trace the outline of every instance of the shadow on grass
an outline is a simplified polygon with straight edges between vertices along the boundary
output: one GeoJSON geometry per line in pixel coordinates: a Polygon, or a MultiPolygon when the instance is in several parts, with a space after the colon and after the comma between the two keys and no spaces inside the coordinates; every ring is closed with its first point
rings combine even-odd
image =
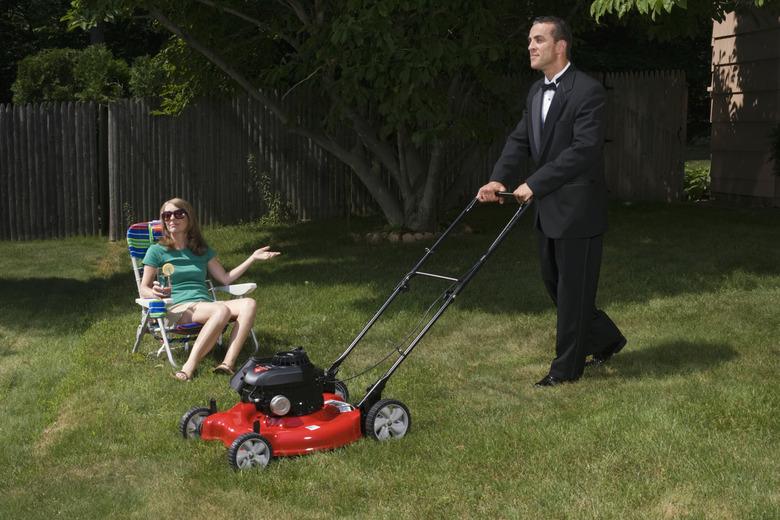
{"type": "Polygon", "coordinates": [[[0,350],[0,358],[8,358],[13,357],[18,355],[21,351],[20,349],[12,348],[7,345],[9,340],[4,337],[0,337],[0,344],[4,345],[0,350]]]}
{"type": "MultiPolygon", "coordinates": [[[[644,204],[623,205],[615,203],[610,208],[611,229],[606,234],[598,302],[599,307],[646,302],[651,298],[718,291],[727,283],[747,288],[758,283],[757,277],[776,276],[779,272],[775,245],[780,239],[780,213],[776,210],[743,210],[680,205],[644,204]]],[[[289,262],[274,267],[264,284],[291,284],[304,280],[324,284],[370,283],[376,290],[376,296],[348,303],[359,309],[376,308],[421,256],[429,243],[395,244],[369,244],[354,241],[339,225],[343,220],[306,223],[274,230],[274,237],[289,262]]],[[[517,226],[468,287],[458,305],[496,314],[510,312],[535,313],[548,311],[551,306],[540,281],[535,231],[531,213],[517,226]]],[[[478,233],[450,237],[425,266],[425,271],[459,277],[484,251],[511,214],[511,208],[489,207],[470,216],[469,223],[478,233]]],[[[357,232],[373,221],[375,230],[380,221],[368,219],[361,224],[352,224],[357,232]]],[[[248,251],[257,244],[247,242],[236,249],[248,251]]]]}
{"type": "MultiPolygon", "coordinates": [[[[618,375],[628,378],[664,378],[672,376],[707,371],[738,358],[738,354],[736,350],[726,343],[703,342],[693,342],[681,340],[661,343],[639,350],[631,350],[631,343],[609,363],[618,375]]],[[[596,369],[590,375],[596,378],[607,378],[611,377],[604,370],[596,369]]]]}
{"type": "Polygon", "coordinates": [[[53,277],[16,279],[0,278],[4,300],[0,314],[0,325],[10,330],[29,329],[54,332],[61,331],[85,330],[94,319],[126,312],[136,306],[133,302],[135,295],[131,273],[126,277],[118,274],[108,278],[96,278],[86,281],[53,277]]]}
{"type": "MultiPolygon", "coordinates": [[[[264,274],[262,285],[269,287],[277,284],[292,285],[306,282],[322,286],[349,285],[371,285],[373,295],[344,303],[351,308],[370,314],[380,306],[433,242],[429,240],[410,243],[388,243],[370,244],[357,240],[339,226],[344,220],[301,223],[292,227],[280,227],[275,230],[274,248],[283,251],[277,265],[268,265],[268,273],[264,274]]],[[[531,217],[530,217],[519,223],[508,240],[496,251],[465,292],[469,295],[458,304],[497,313],[505,313],[508,307],[513,311],[543,313],[550,305],[546,297],[517,299],[517,295],[532,292],[531,285],[542,291],[531,217]]],[[[514,214],[506,208],[493,208],[492,219],[469,222],[478,232],[466,234],[459,232],[447,238],[423,266],[423,271],[454,277],[462,277],[486,250],[505,223],[504,218],[514,214]]],[[[411,289],[396,300],[421,304],[435,300],[448,286],[448,282],[418,277],[410,282],[411,289]]],[[[375,230],[380,221],[373,219],[354,219],[353,233],[375,230]]],[[[249,254],[258,244],[253,240],[247,240],[231,249],[231,254],[241,256],[249,254]]]]}
{"type": "MultiPolygon", "coordinates": [[[[598,302],[599,307],[644,302],[651,298],[716,291],[728,282],[744,286],[757,283],[756,276],[778,275],[775,246],[780,239],[780,211],[739,210],[646,204],[628,206],[614,205],[610,208],[611,230],[607,233],[598,302]]],[[[263,243],[270,243],[284,253],[278,260],[256,267],[245,276],[273,295],[275,290],[289,291],[289,298],[296,299],[296,285],[309,281],[327,288],[341,284],[370,286],[372,295],[346,301],[342,304],[368,316],[387,298],[395,286],[422,255],[429,243],[395,244],[368,244],[356,241],[349,235],[382,227],[379,218],[353,219],[345,230],[343,218],[267,228],[249,226],[220,228],[214,232],[215,249],[226,254],[228,267],[263,243]]],[[[1,279],[4,301],[0,308],[0,324],[14,330],[26,328],[80,330],[96,318],[135,311],[135,286],[129,271],[86,281],[54,277],[14,279],[1,279]]],[[[496,314],[548,312],[552,307],[540,281],[532,214],[528,213],[457,301],[457,306],[496,314]]],[[[478,233],[452,236],[424,267],[429,272],[460,276],[483,252],[513,212],[511,207],[486,207],[469,216],[469,223],[478,233]]],[[[405,298],[418,303],[444,289],[441,285],[416,297],[417,280],[405,298]]]]}

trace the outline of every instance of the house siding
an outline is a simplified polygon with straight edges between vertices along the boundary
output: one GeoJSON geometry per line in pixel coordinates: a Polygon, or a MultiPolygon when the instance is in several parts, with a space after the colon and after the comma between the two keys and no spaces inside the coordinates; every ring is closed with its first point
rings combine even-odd
{"type": "Polygon", "coordinates": [[[773,174],[769,136],[773,128],[780,123],[780,16],[761,9],[755,9],[745,14],[729,13],[723,21],[713,24],[712,51],[711,117],[712,127],[711,153],[712,157],[711,175],[713,196],[717,199],[732,200],[753,205],[780,206],[780,178],[773,174]]]}

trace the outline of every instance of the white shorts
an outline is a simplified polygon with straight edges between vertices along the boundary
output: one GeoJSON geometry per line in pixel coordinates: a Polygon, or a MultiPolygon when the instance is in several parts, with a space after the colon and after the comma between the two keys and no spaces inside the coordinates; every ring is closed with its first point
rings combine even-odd
{"type": "Polygon", "coordinates": [[[174,304],[167,308],[167,319],[169,324],[173,325],[177,325],[181,319],[184,314],[188,311],[192,310],[193,311],[198,304],[204,302],[183,302],[176,304],[174,304]]]}

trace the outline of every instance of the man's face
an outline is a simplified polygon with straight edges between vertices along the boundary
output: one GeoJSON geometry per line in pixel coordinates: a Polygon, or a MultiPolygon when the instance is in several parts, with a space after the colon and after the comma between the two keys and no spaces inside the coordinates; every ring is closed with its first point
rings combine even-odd
{"type": "Polygon", "coordinates": [[[532,69],[537,70],[544,71],[550,68],[556,61],[559,55],[565,51],[565,43],[562,39],[557,42],[553,39],[554,24],[550,23],[537,23],[532,26],[529,32],[528,43],[528,48],[530,56],[530,65],[532,69]]]}

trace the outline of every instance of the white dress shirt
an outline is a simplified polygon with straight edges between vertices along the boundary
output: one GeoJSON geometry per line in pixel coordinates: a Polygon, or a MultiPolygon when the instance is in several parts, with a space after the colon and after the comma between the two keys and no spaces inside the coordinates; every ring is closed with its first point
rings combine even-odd
{"type": "MultiPolygon", "coordinates": [[[[545,122],[547,113],[551,104],[553,98],[557,90],[547,90],[543,92],[541,112],[542,119],[542,123],[545,122]]],[[[558,84],[558,80],[566,71],[570,67],[571,63],[569,62],[565,67],[550,80],[545,77],[544,84],[546,85],[551,83],[555,83],[557,88],[558,84]]]]}

